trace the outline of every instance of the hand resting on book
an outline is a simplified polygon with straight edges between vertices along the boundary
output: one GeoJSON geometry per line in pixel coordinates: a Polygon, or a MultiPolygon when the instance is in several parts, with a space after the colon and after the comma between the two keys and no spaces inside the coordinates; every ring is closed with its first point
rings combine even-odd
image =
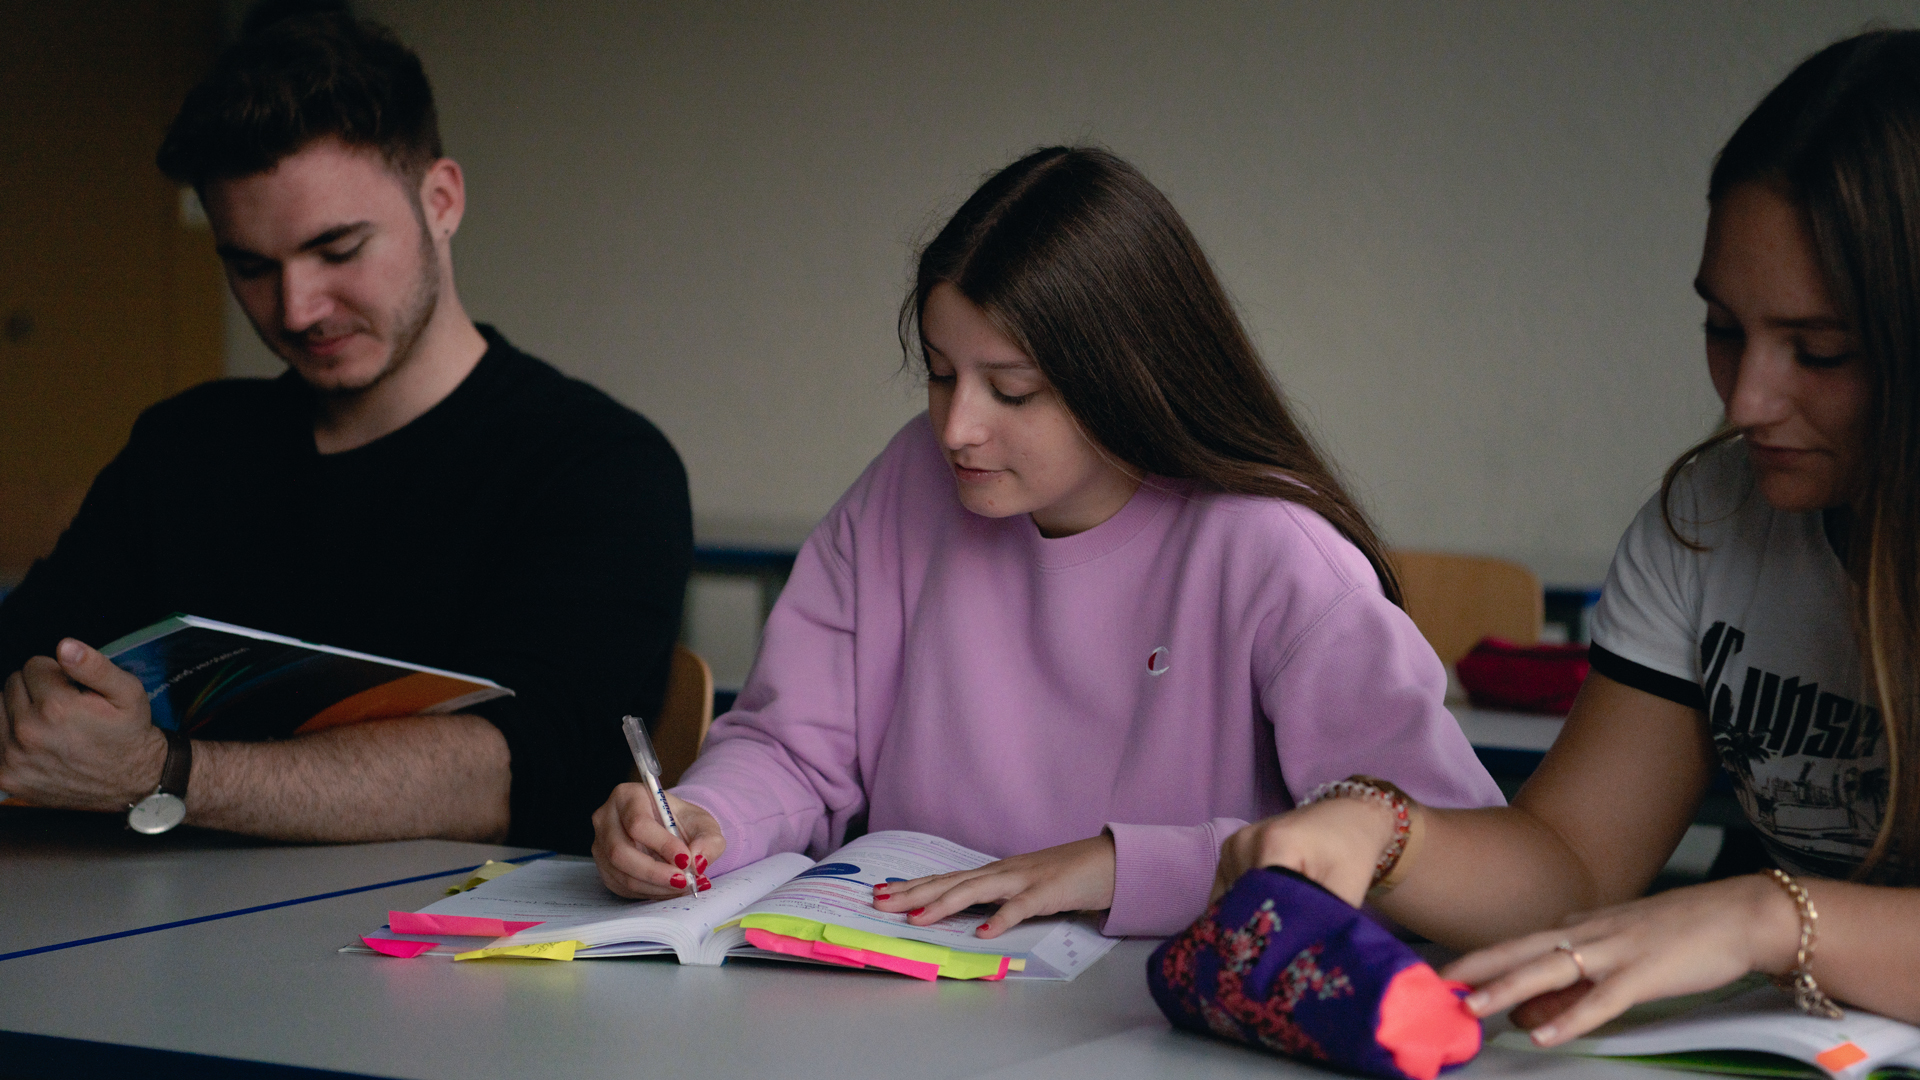
{"type": "Polygon", "coordinates": [[[153,791],[166,756],[166,737],[151,724],[147,694],[138,678],[114,665],[100,651],[68,638],[57,647],[58,658],[35,657],[6,678],[0,706],[0,790],[39,806],[102,811],[121,810],[153,791]]]}
{"type": "Polygon", "coordinates": [[[710,886],[705,871],[725,851],[726,843],[719,823],[709,812],[670,793],[666,795],[682,835],[677,837],[658,821],[650,791],[641,783],[618,784],[606,803],[594,814],[595,839],[591,850],[605,885],[614,893],[627,898],[655,900],[686,893],[690,883],[702,892],[710,886]]]}
{"type": "Polygon", "coordinates": [[[1638,1002],[1715,989],[1754,971],[1779,975],[1793,966],[1799,923],[1794,905],[1774,882],[1758,875],[1746,875],[1666,892],[1570,917],[1561,928],[1527,935],[1460,957],[1442,973],[1477,987],[1466,1005],[1481,1017],[1512,1007],[1514,1024],[1529,1029],[1537,1044],[1550,1047],[1585,1034],[1638,1002]],[[1571,962],[1562,942],[1578,952],[1580,963],[1571,962]]]}
{"type": "Polygon", "coordinates": [[[882,911],[909,914],[910,925],[928,926],[974,905],[998,903],[999,908],[976,929],[976,937],[992,939],[1029,918],[1081,910],[1102,911],[1112,907],[1116,869],[1114,840],[1110,835],[1103,835],[1000,860],[979,868],[875,886],[874,907],[882,911]]]}

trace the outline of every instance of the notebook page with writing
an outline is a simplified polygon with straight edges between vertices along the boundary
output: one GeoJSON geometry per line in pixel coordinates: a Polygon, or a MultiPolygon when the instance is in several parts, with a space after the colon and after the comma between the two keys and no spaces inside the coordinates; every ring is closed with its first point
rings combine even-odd
{"type": "MultiPolygon", "coordinates": [[[[574,940],[584,944],[575,957],[675,954],[682,963],[714,965],[724,960],[726,943],[715,943],[713,930],[776,886],[813,865],[804,855],[781,854],[713,879],[713,888],[699,897],[681,896],[659,901],[635,901],[616,896],[605,887],[593,862],[559,857],[535,861],[463,893],[447,897],[420,910],[425,914],[469,916],[514,921],[536,921],[542,924],[491,942],[491,947],[574,940]]],[[[413,940],[435,940],[383,930],[374,936],[413,940]]],[[[480,947],[469,938],[466,945],[435,950],[429,955],[480,947]]]]}

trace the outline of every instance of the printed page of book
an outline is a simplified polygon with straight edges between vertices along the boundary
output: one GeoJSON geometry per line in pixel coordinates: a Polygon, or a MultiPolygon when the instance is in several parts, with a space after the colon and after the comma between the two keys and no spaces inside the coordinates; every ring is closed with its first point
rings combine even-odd
{"type": "MultiPolygon", "coordinates": [[[[1552,1052],[1614,1057],[1653,1057],[1710,1051],[1744,1051],[1780,1055],[1813,1065],[1837,1080],[1859,1080],[1891,1059],[1920,1055],[1920,1029],[1873,1013],[1848,1008],[1838,1021],[1803,1014],[1794,1007],[1791,995],[1756,976],[1711,993],[1641,1005],[1589,1036],[1571,1041],[1552,1052]]],[[[1523,1032],[1508,1032],[1495,1039],[1493,1044],[1519,1048],[1534,1048],[1523,1032]]]]}
{"type": "Polygon", "coordinates": [[[1920,1046],[1885,1059],[1874,1067],[1875,1080],[1914,1077],[1920,1077],[1920,1046]]]}
{"type": "MultiPolygon", "coordinates": [[[[604,886],[593,861],[559,857],[537,860],[465,892],[450,896],[421,909],[422,913],[490,918],[506,921],[537,921],[543,924],[488,942],[468,938],[464,949],[575,940],[588,946],[575,954],[582,957],[649,955],[672,951],[685,963],[719,964],[724,958],[725,943],[710,948],[713,930],[778,885],[813,865],[804,855],[783,853],[713,879],[713,887],[697,899],[689,895],[651,902],[619,898],[604,886]]],[[[397,934],[383,928],[376,936],[410,940],[439,941],[435,937],[397,934]]]]}
{"type": "Polygon", "coordinates": [[[881,912],[872,906],[872,885],[970,869],[995,861],[992,857],[931,835],[898,830],[872,833],[856,839],[773,891],[740,914],[779,914],[972,952],[1020,957],[1029,960],[1029,970],[1008,977],[1071,979],[1118,943],[1099,934],[1089,919],[1071,916],[1028,920],[996,939],[981,939],[973,933],[985,916],[982,911],[969,909],[924,927],[911,926],[904,915],[881,912]]]}

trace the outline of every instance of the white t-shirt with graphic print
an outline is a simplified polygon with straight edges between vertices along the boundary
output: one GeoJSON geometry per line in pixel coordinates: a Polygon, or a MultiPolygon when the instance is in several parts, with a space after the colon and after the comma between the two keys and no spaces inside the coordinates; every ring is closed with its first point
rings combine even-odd
{"type": "Polygon", "coordinates": [[[1827,537],[1821,512],[1782,512],[1770,507],[1756,486],[1743,443],[1737,439],[1708,451],[1682,473],[1673,489],[1672,508],[1675,527],[1706,549],[1693,551],[1676,540],[1664,522],[1658,494],[1645,505],[1619,544],[1592,624],[1594,670],[1632,686],[1706,711],[1716,749],[1742,806],[1779,866],[1792,872],[1843,878],[1858,866],[1873,844],[1888,799],[1888,762],[1878,709],[1864,702],[1863,665],[1851,622],[1846,572],[1827,537]]]}

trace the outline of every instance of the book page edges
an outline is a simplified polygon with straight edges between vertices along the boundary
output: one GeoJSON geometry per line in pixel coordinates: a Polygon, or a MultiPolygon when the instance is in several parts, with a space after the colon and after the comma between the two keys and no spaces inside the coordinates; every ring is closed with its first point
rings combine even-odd
{"type": "Polygon", "coordinates": [[[111,658],[129,649],[143,645],[187,627],[196,627],[228,633],[247,638],[301,647],[321,652],[459,680],[467,683],[497,689],[508,695],[513,694],[511,690],[484,678],[318,643],[185,614],[176,614],[170,618],[116,640],[100,650],[111,658]]]}

